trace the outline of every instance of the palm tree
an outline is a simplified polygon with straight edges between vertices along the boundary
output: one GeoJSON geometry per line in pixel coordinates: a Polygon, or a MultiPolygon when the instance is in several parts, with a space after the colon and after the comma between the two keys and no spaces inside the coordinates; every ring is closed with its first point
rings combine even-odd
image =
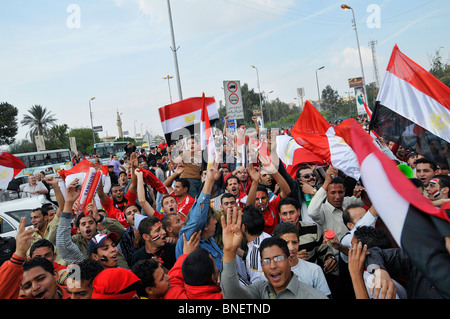
{"type": "Polygon", "coordinates": [[[28,111],[30,115],[26,114],[21,122],[22,125],[30,126],[30,130],[27,134],[29,134],[32,141],[34,144],[35,136],[42,135],[48,130],[50,126],[54,125],[57,120],[53,117],[55,116],[45,108],[40,105],[34,105],[28,111]]]}

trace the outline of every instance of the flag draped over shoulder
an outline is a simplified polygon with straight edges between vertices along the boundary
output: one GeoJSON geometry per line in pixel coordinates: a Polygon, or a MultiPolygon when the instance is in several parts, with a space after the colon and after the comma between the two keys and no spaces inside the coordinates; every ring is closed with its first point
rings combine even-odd
{"type": "Polygon", "coordinates": [[[360,169],[362,183],[369,197],[380,217],[386,225],[397,243],[406,252],[413,262],[430,280],[438,289],[442,295],[450,296],[450,255],[445,247],[444,237],[450,235],[450,216],[446,211],[435,207],[415,186],[402,172],[397,166],[395,162],[390,159],[373,144],[370,137],[354,119],[349,119],[344,126],[336,127],[336,133],[342,136],[355,153],[357,158],[360,169]]]}
{"type": "Polygon", "coordinates": [[[288,173],[292,178],[296,179],[296,173],[299,168],[304,165],[326,165],[326,162],[316,155],[298,144],[293,137],[286,135],[281,135],[276,137],[276,151],[278,156],[285,166],[288,173]]]}
{"type": "Polygon", "coordinates": [[[335,167],[354,179],[358,180],[360,176],[358,164],[354,152],[341,137],[335,132],[335,128],[330,125],[326,120],[314,107],[309,101],[306,101],[303,111],[291,131],[292,136],[299,145],[310,151],[327,163],[335,167]]]}
{"type": "Polygon", "coordinates": [[[0,152],[0,189],[7,189],[9,183],[21,170],[25,168],[25,164],[21,160],[15,156],[7,152],[0,152]]]}
{"type": "Polygon", "coordinates": [[[195,130],[201,123],[201,113],[203,102],[204,100],[208,111],[209,119],[212,124],[219,119],[218,108],[215,99],[212,97],[193,97],[159,108],[159,114],[163,130],[167,143],[171,143],[177,140],[182,136],[183,137],[194,134],[195,130]]]}
{"type": "Polygon", "coordinates": [[[202,101],[201,117],[200,130],[200,142],[202,151],[206,149],[208,157],[206,162],[210,163],[214,157],[216,152],[214,137],[211,130],[210,122],[209,118],[208,109],[206,105],[206,100],[205,95],[203,92],[202,101]]]}
{"type": "Polygon", "coordinates": [[[410,149],[432,160],[442,167],[450,167],[450,89],[431,74],[400,51],[395,44],[387,69],[385,77],[378,94],[369,127],[371,131],[375,132],[387,141],[392,141],[406,149],[410,149]]]}

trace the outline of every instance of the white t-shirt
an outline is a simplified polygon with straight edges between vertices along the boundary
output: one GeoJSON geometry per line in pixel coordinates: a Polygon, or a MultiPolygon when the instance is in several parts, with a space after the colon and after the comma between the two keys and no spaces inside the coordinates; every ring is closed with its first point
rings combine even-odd
{"type": "Polygon", "coordinates": [[[324,274],[322,268],[318,265],[298,258],[298,262],[296,266],[292,267],[291,266],[291,270],[297,275],[299,280],[304,283],[318,290],[327,296],[331,294],[331,292],[328,285],[324,274]]]}

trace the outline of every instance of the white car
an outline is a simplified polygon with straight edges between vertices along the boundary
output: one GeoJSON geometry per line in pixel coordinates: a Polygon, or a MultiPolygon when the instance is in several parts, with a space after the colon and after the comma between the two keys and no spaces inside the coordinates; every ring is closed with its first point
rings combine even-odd
{"type": "Polygon", "coordinates": [[[50,203],[43,195],[33,197],[13,200],[10,201],[0,202],[0,237],[16,237],[18,230],[19,224],[21,217],[26,217],[26,228],[31,227],[31,212],[33,209],[42,207],[43,204],[50,203]]]}

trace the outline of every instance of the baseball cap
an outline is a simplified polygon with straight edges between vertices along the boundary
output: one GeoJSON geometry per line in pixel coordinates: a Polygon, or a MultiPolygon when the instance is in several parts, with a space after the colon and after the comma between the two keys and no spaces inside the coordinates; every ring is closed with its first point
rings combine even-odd
{"type": "Polygon", "coordinates": [[[88,252],[89,256],[98,248],[104,245],[104,243],[107,238],[112,238],[110,239],[114,242],[118,242],[118,235],[113,232],[109,232],[111,233],[103,234],[98,234],[91,239],[88,245],[88,252]]]}

